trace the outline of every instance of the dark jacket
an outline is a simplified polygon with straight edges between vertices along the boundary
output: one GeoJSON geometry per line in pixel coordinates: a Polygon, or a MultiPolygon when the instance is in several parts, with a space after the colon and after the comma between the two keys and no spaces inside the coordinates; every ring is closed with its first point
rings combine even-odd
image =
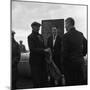
{"type": "Polygon", "coordinates": [[[84,72],[83,74],[84,68],[83,70],[84,66],[84,60],[83,55],[84,57],[87,53],[87,41],[81,32],[78,31],[74,28],[73,28],[63,36],[63,68],[66,80],[66,85],[79,85],[84,84],[84,79],[85,81],[84,76],[84,72]]]}
{"type": "MultiPolygon", "coordinates": [[[[34,63],[35,64],[41,64],[42,60],[44,57],[44,44],[42,36],[40,34],[32,32],[32,34],[28,36],[28,44],[30,52],[30,62],[34,63]],[[41,37],[41,41],[40,39],[41,37]],[[40,38],[39,39],[39,37],[40,37],[40,38]]],[[[44,63],[44,60],[43,61],[44,63]]]]}
{"type": "Polygon", "coordinates": [[[15,66],[16,67],[20,59],[20,50],[19,45],[13,37],[12,39],[12,66],[15,66]]]}
{"type": "Polygon", "coordinates": [[[86,55],[87,53],[87,41],[81,32],[78,31],[74,28],[73,28],[63,36],[63,54],[64,58],[68,58],[77,57],[82,57],[86,55]]]}
{"type": "Polygon", "coordinates": [[[41,82],[44,82],[42,83],[46,84],[47,78],[47,74],[46,63],[45,58],[44,45],[43,38],[40,34],[33,32],[32,31],[31,35],[28,36],[28,42],[30,53],[30,61],[29,59],[30,62],[32,75],[33,81],[35,87],[40,87],[41,86],[41,82]]]}
{"type": "Polygon", "coordinates": [[[19,44],[20,48],[20,52],[23,53],[27,52],[26,51],[25,45],[23,44],[19,44]]]}
{"type": "Polygon", "coordinates": [[[18,77],[18,64],[20,60],[20,50],[19,45],[13,37],[12,39],[12,53],[11,51],[12,55],[11,57],[12,61],[12,67],[11,72],[12,70],[11,74],[12,82],[12,88],[16,89],[14,88],[16,88],[16,84],[18,77]]]}
{"type": "Polygon", "coordinates": [[[61,37],[59,36],[56,37],[56,40],[54,46],[53,45],[53,36],[51,36],[48,38],[47,45],[50,49],[51,48],[52,53],[53,57],[53,59],[58,68],[60,69],[61,63],[61,37]]]}

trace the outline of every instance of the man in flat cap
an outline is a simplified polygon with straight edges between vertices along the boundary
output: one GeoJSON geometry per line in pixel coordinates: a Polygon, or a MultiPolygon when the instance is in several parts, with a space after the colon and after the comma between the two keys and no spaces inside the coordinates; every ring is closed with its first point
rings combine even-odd
{"type": "Polygon", "coordinates": [[[11,74],[12,72],[11,78],[12,76],[12,90],[15,90],[16,88],[16,84],[18,76],[17,77],[18,73],[17,66],[19,62],[20,58],[20,50],[19,45],[16,41],[14,37],[15,33],[13,30],[11,33],[12,37],[11,35],[12,47],[12,57],[11,55],[12,63],[12,69],[10,70],[12,70],[11,74]]]}
{"type": "Polygon", "coordinates": [[[87,53],[87,41],[84,36],[83,33],[82,33],[77,30],[76,30],[75,26],[75,22],[73,18],[71,17],[70,17],[66,19],[65,22],[65,27],[67,31],[67,32],[63,37],[63,60],[64,72],[66,80],[66,85],[80,85],[84,84],[86,80],[85,81],[83,71],[84,65],[84,58],[83,58],[87,53]]]}
{"type": "Polygon", "coordinates": [[[30,52],[30,57],[29,61],[31,66],[31,70],[33,83],[35,88],[38,88],[47,86],[48,77],[47,72],[47,68],[45,67],[47,67],[45,59],[45,52],[46,54],[49,50],[50,49],[45,49],[44,42],[42,35],[39,34],[39,31],[41,24],[37,22],[33,22],[31,25],[32,29],[32,33],[28,36],[28,44],[30,52]]]}
{"type": "Polygon", "coordinates": [[[20,42],[19,46],[20,44],[20,51],[21,53],[25,53],[26,51],[25,45],[24,45],[22,40],[18,41],[20,42]]]}

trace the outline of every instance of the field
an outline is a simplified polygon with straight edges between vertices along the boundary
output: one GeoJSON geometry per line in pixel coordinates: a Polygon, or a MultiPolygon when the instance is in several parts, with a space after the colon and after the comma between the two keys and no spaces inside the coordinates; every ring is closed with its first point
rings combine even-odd
{"type": "Polygon", "coordinates": [[[29,53],[21,53],[21,57],[20,61],[18,65],[18,75],[17,88],[23,89],[23,88],[27,89],[25,88],[32,88],[33,87],[31,75],[31,71],[29,63],[29,53]]]}

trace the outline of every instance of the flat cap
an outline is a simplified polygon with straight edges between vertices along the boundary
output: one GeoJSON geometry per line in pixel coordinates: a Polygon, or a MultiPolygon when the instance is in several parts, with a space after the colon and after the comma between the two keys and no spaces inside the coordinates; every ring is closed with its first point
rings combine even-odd
{"type": "Polygon", "coordinates": [[[37,22],[34,22],[30,25],[32,26],[36,26],[40,27],[41,25],[41,24],[37,22]]]}
{"type": "Polygon", "coordinates": [[[21,39],[19,42],[23,42],[21,39]]]}
{"type": "Polygon", "coordinates": [[[16,34],[15,31],[11,31],[12,34],[16,34]]]}

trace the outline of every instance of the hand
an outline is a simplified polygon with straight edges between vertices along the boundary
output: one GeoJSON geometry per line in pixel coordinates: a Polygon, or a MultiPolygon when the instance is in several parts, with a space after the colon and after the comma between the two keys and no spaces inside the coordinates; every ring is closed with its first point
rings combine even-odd
{"type": "Polygon", "coordinates": [[[49,48],[43,50],[46,52],[50,52],[51,49],[49,48]]]}

